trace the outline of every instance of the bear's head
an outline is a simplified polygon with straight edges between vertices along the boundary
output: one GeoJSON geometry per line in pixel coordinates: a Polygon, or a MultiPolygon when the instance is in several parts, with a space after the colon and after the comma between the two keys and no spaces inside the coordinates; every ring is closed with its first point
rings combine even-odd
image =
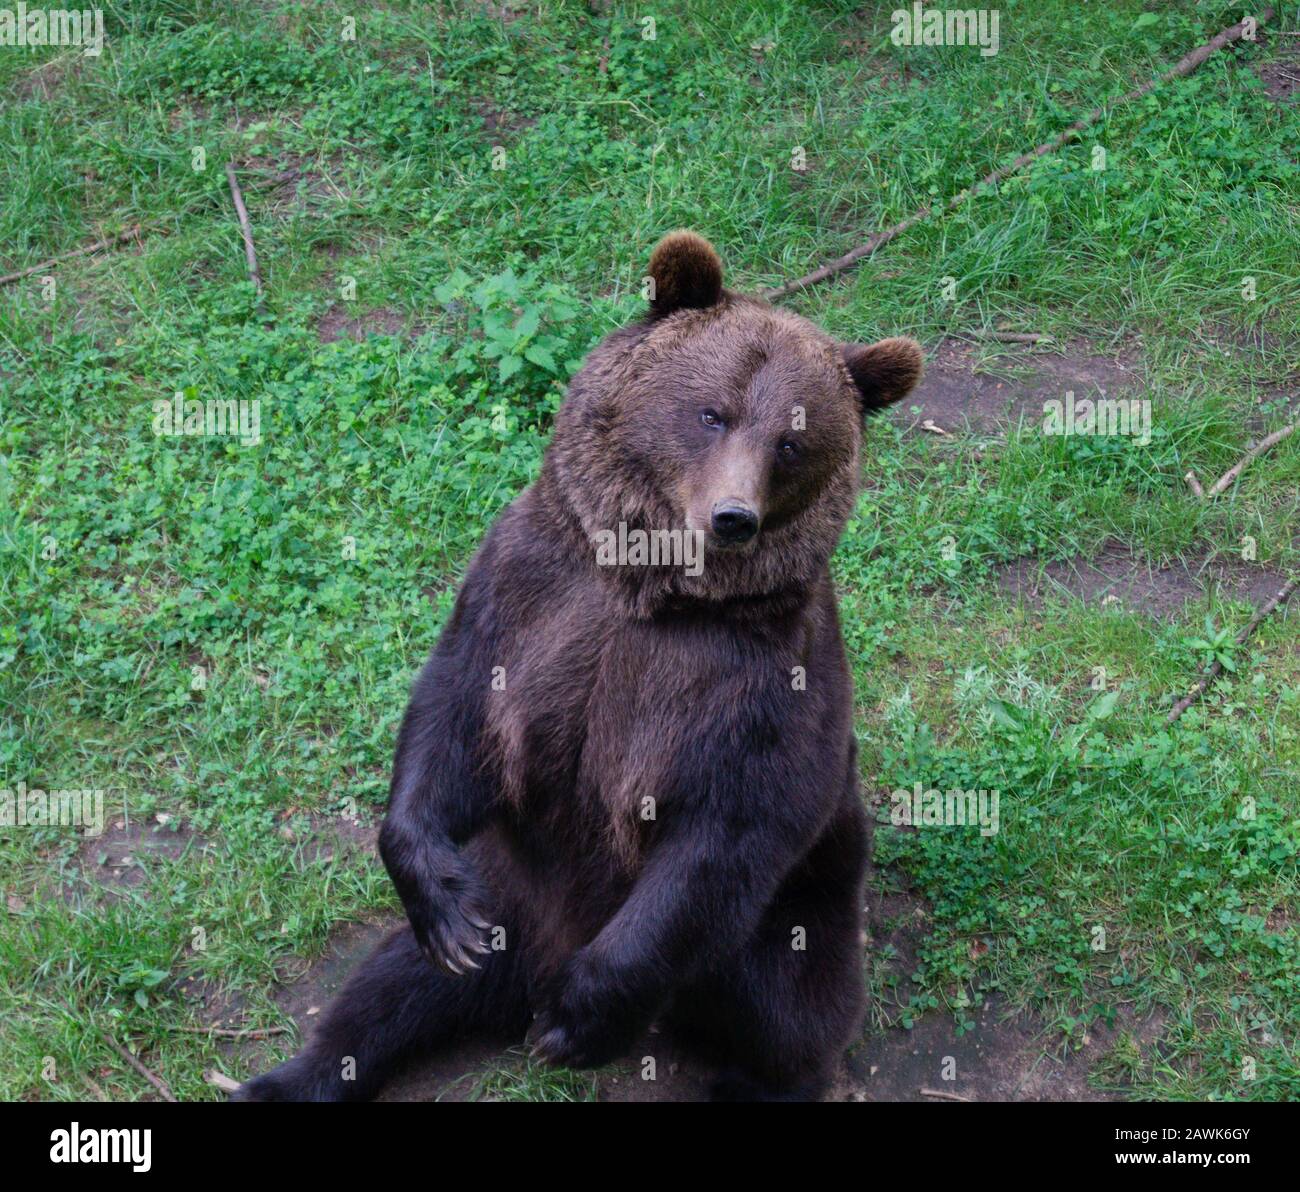
{"type": "Polygon", "coordinates": [[[841,345],[808,320],[723,288],[721,263],[711,244],[692,232],[680,231],[663,238],[650,258],[650,308],[644,319],[612,334],[594,350],[569,387],[543,471],[543,486],[586,540],[594,543],[610,533],[689,533],[702,549],[702,567],[692,568],[675,561],[602,568],[641,614],[648,615],[667,602],[724,601],[798,598],[822,574],[856,499],[864,418],[905,397],[920,377],[923,356],[915,340],[894,337],[871,345],[841,345]]]}

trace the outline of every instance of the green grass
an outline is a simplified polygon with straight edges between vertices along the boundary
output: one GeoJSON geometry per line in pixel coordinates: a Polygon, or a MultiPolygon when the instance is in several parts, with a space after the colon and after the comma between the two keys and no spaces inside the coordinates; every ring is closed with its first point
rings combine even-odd
{"type": "MultiPolygon", "coordinates": [[[[322,949],[332,925],[395,904],[374,858],[312,846],[334,817],[379,814],[407,683],[432,643],[468,556],[494,516],[533,475],[564,383],[590,345],[636,312],[649,247],[668,228],[693,225],[721,247],[732,286],[750,289],[801,273],[923,205],[948,197],[1241,17],[1225,3],[1189,4],[1144,21],[1142,3],[1003,2],[1001,53],[893,47],[886,5],[664,2],[645,41],[640,8],[457,5],[242,5],[159,0],[106,6],[110,44],[98,60],[61,50],[0,50],[0,273],[141,223],[142,245],[74,261],[0,290],[0,786],[106,787],[118,818],[176,839],[130,888],[110,891],[94,846],[53,828],[4,833],[0,847],[9,912],[0,922],[0,1096],[66,1099],[152,1095],[103,1042],[105,1032],[140,1044],[180,1097],[212,1096],[203,1069],[244,1065],[177,1027],[211,1021],[195,990],[239,1009],[251,1027],[281,1021],[271,994],[322,949]],[[262,443],[154,436],[154,402],[189,397],[260,401],[262,443]],[[223,168],[238,160],[268,291],[261,307],[248,283],[223,168]],[[321,343],[318,322],[340,316],[406,331],[321,343]]],[[[864,787],[874,806],[912,782],[1002,791],[1000,834],[876,831],[878,882],[914,891],[925,911],[915,962],[876,974],[875,1028],[950,1012],[961,1025],[990,993],[1037,1011],[1067,1048],[1126,1009],[1164,1022],[1157,1049],[1123,1041],[1096,1067],[1097,1082],[1164,1099],[1300,1097],[1300,941],[1296,932],[1300,757],[1295,613],[1275,615],[1234,658],[1237,669],[1169,730],[1162,719],[1203,665],[1204,617],[1236,633],[1251,610],[1220,596],[1172,621],[1060,601],[1026,611],[997,587],[1001,565],[1095,554],[1113,538],[1155,562],[1237,553],[1250,534],[1263,565],[1295,571],[1300,435],[1256,462],[1220,501],[1197,502],[1182,475],[1218,476],[1261,431],[1280,426],[1300,332],[1294,249],[1300,116],[1266,97],[1252,68],[1275,51],[1263,43],[1222,54],[948,217],[922,223],[852,272],[793,303],[846,340],[909,332],[925,340],[999,323],[1136,354],[1156,413],[1153,443],[1050,439],[1026,425],[992,437],[937,439],[874,427],[862,504],[835,562],[860,705],[864,787]],[[1113,707],[1089,683],[1104,666],[1113,707]]],[[[584,1100],[589,1081],[511,1065],[486,1078],[484,1097],[584,1100]]],[[[1025,350],[988,344],[983,359],[1015,365],[1025,350]]]]}
{"type": "Polygon", "coordinates": [[[468,1093],[467,1100],[501,1102],[591,1102],[597,1100],[597,1081],[593,1074],[550,1068],[534,1061],[523,1054],[521,1049],[512,1049],[506,1058],[477,1078],[468,1093]]]}

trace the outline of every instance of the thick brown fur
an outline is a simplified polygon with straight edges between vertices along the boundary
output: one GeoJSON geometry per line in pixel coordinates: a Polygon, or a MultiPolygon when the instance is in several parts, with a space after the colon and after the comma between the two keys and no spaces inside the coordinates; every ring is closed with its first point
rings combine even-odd
{"type": "Polygon", "coordinates": [[[470,1034],[530,1038],[541,1057],[570,1066],[597,1066],[621,1055],[653,1020],[718,1074],[717,1097],[783,1100],[819,1097],[865,1005],[860,938],[865,825],[857,787],[851,689],[827,564],[856,497],[864,415],[904,396],[920,374],[920,351],[911,340],[886,340],[872,349],[844,348],[806,320],[721,288],[721,264],[708,242],[682,231],[664,239],[651,258],[656,300],[648,317],[607,337],[572,381],[538,480],[499,518],[473,561],[446,629],[415,685],[399,739],[381,852],[410,920],[358,969],[301,1055],[243,1087],[240,1100],[369,1098],[401,1063],[470,1034]],[[601,566],[593,542],[622,523],[625,529],[691,531],[703,539],[703,565],[601,566]]]}

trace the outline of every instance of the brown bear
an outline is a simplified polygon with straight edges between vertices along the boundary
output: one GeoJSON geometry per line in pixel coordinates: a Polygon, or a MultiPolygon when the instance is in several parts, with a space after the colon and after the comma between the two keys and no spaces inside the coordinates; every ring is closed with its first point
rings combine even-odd
{"type": "Polygon", "coordinates": [[[646,316],[597,345],[569,387],[539,478],[499,517],[473,560],[442,637],[415,683],[400,735],[380,851],[410,920],[359,966],[300,1055],[241,1087],[239,1100],[369,1099],[400,1064],[470,1035],[531,1041],[536,1054],[553,1064],[591,1068],[621,1057],[652,1022],[716,1074],[715,1099],[808,1100],[820,1097],[865,1007],[861,921],[866,832],[857,779],[851,691],[828,562],[857,496],[864,416],[904,397],[920,376],[921,350],[909,338],[843,347],[806,320],[723,288],[720,259],[702,237],[678,231],[659,243],[649,264],[654,293],[646,316]]]}

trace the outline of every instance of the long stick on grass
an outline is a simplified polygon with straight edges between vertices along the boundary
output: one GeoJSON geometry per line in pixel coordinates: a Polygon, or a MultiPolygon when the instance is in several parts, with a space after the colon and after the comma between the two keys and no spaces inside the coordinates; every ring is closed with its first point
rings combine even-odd
{"type": "Polygon", "coordinates": [[[1208,494],[1204,492],[1194,471],[1189,471],[1184,479],[1197,497],[1213,498],[1227,489],[1249,463],[1295,432],[1300,423],[1293,423],[1269,435],[1262,440],[1221,476],[1210,489],[1208,494]]]}
{"type": "MultiPolygon", "coordinates": [[[[1236,637],[1237,646],[1243,645],[1253,633],[1256,627],[1278,607],[1286,601],[1300,582],[1300,574],[1290,578],[1276,594],[1258,610],[1253,618],[1236,637]]],[[[1167,725],[1173,724],[1208,687],[1223,670],[1222,664],[1217,658],[1204,677],[1172,709],[1166,720],[1167,725]]]]}
{"type": "Polygon", "coordinates": [[[1247,18],[1225,29],[1208,42],[1188,53],[1165,73],[1126,93],[1109,105],[1100,105],[1069,126],[1055,138],[1018,157],[1009,164],[993,171],[971,187],[958,193],[941,206],[926,206],[900,222],[874,234],[866,241],[842,256],[798,278],[764,291],[762,296],[769,301],[775,301],[832,277],[852,267],[916,224],[933,214],[949,212],[964,204],[971,196],[996,184],[1040,158],[1059,149],[1116,107],[1138,100],[1166,82],[1189,75],[1217,51],[1241,38],[1248,18],[1260,26],[1273,18],[1274,8],[1267,5],[1257,17],[1247,18]]]}
{"type": "Polygon", "coordinates": [[[164,1080],[155,1074],[125,1047],[106,1033],[103,1040],[121,1055],[124,1060],[153,1086],[166,1101],[175,1103],[177,1100],[164,1080]]]}
{"type": "Polygon", "coordinates": [[[263,296],[263,285],[252,235],[251,222],[237,178],[233,162],[226,162],[226,172],[230,189],[240,226],[245,252],[248,271],[259,299],[263,296]]]}
{"type": "Polygon", "coordinates": [[[63,253],[25,269],[0,277],[0,286],[7,285],[52,267],[63,261],[86,255],[115,246],[126,241],[140,238],[142,226],[137,224],[113,236],[104,238],[89,245],[63,253]]]}

